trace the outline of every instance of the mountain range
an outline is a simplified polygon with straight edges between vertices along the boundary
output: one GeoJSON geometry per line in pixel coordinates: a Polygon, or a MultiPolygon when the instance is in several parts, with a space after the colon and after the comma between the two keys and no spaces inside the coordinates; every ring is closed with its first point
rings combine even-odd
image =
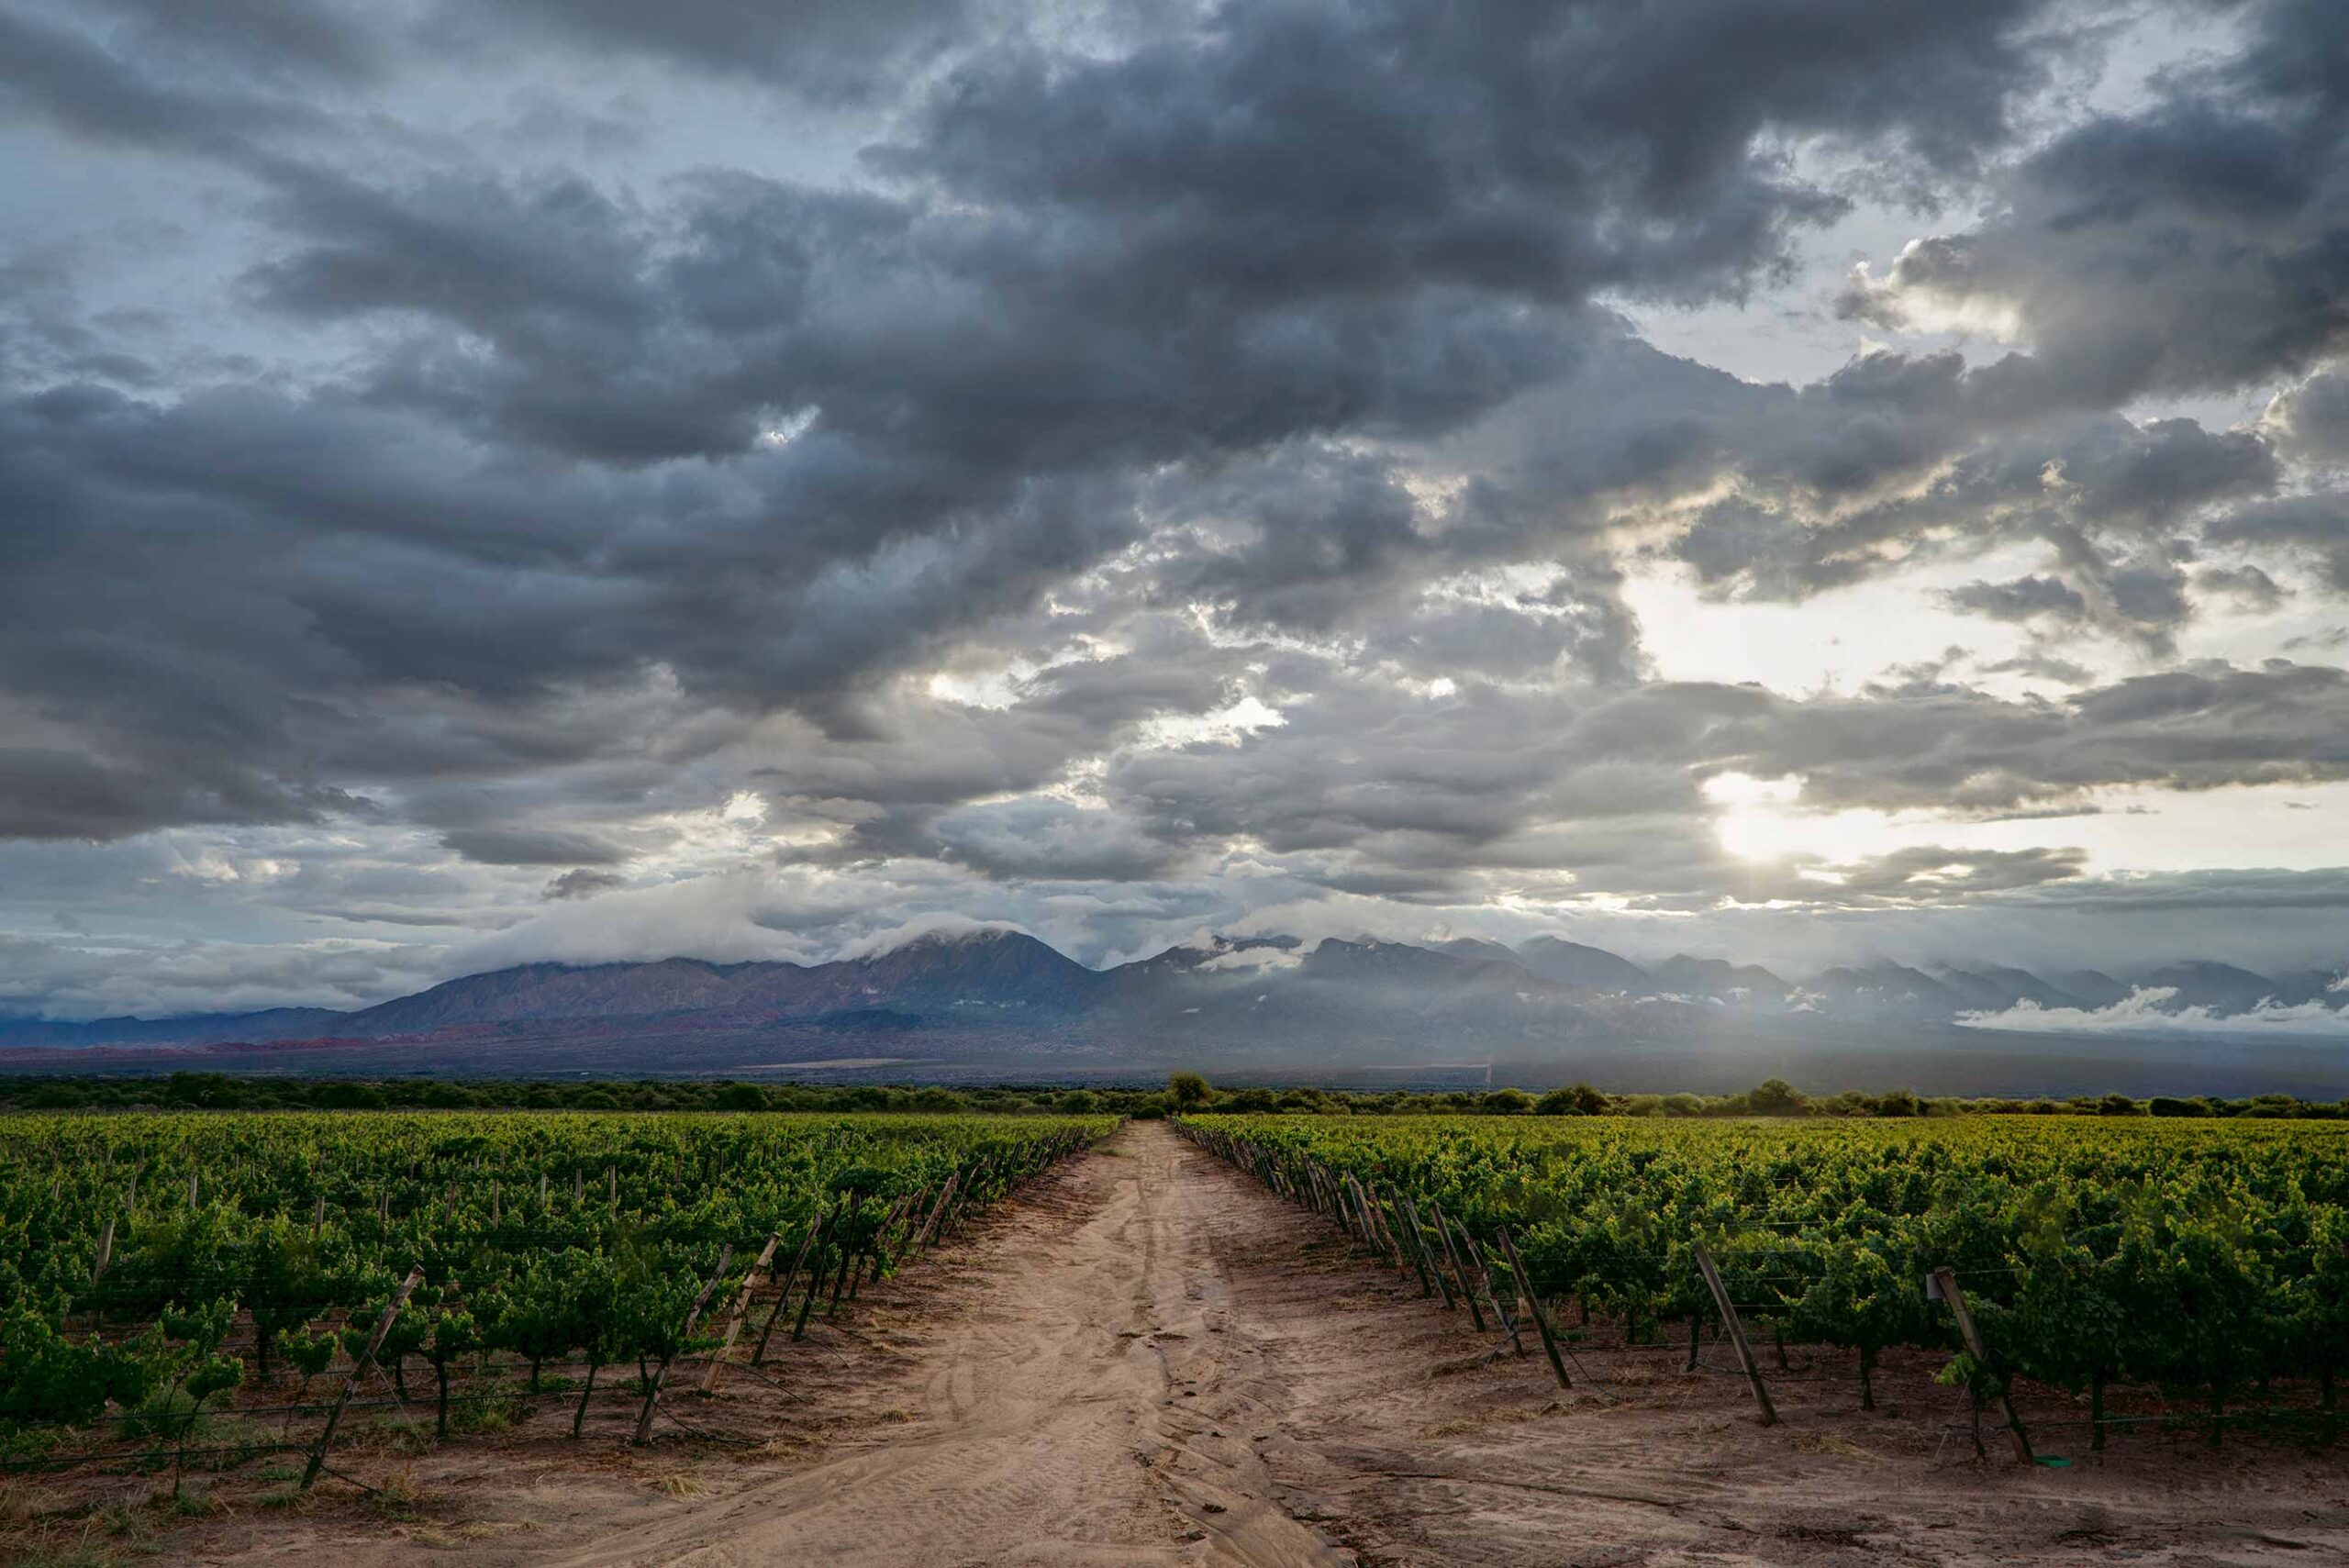
{"type": "MultiPolygon", "coordinates": [[[[684,960],[589,965],[532,963],[465,976],[355,1012],[292,1007],[241,1015],[70,1022],[0,1018],[0,1070],[153,1071],[196,1065],[262,1071],[594,1073],[793,1071],[1063,1075],[1133,1070],[1168,1062],[1368,1077],[1525,1063],[1529,1075],[1615,1063],[1741,1073],[1749,1063],[1820,1060],[1896,1072],[1947,1057],[2032,1062],[2035,1057],[2210,1067],[2213,1043],[2274,1036],[2277,1009],[2298,1008],[2322,1027],[2349,999],[2335,973],[2310,970],[2266,975],[2211,961],[2176,961],[2116,975],[2088,969],[2042,973],[1998,965],[1847,964],[1791,979],[1757,965],[1683,954],[1643,964],[1600,948],[1542,935],[1511,947],[1471,938],[1425,943],[1219,937],[1097,971],[1019,931],[985,929],[917,937],[867,956],[809,965],[684,960]]],[[[2301,1039],[2292,1072],[2335,1075],[2301,1039]]]]}

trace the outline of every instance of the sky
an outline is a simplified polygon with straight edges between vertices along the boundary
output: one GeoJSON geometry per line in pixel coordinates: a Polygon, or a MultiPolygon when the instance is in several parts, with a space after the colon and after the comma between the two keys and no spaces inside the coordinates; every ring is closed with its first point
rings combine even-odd
{"type": "Polygon", "coordinates": [[[2333,0],[1704,0],[1243,4],[452,0],[0,0],[0,1012],[64,1018],[362,1004],[521,960],[826,958],[914,922],[1006,921],[1101,964],[1213,932],[1517,939],[1547,931],[1652,958],[1680,950],[1801,967],[1865,957],[2124,966],[2189,955],[2277,968],[2349,960],[2349,10],[2333,0]]]}

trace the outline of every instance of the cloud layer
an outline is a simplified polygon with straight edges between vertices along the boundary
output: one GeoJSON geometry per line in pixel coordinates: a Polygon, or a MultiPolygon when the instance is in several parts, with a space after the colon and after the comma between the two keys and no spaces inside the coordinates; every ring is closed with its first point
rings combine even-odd
{"type": "Polygon", "coordinates": [[[1655,946],[1706,946],[1774,920],[1843,950],[1911,953],[2026,928],[2086,960],[2147,928],[2342,958],[2294,909],[2337,907],[2327,816],[2349,806],[2349,535],[2339,483],[2349,456],[2349,25],[2315,0],[2117,7],[2085,0],[1259,6],[807,5],[778,29],[728,4],[158,3],[0,4],[0,1006],[61,1013],[364,1000],[459,968],[526,958],[820,956],[929,917],[1015,923],[1097,961],[1275,916],[1321,930],[1653,929],[1655,946]]]}

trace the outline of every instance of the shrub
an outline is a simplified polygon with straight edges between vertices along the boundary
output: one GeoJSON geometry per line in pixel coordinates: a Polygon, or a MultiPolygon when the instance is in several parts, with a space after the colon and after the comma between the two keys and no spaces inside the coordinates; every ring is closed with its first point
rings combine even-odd
{"type": "MultiPolygon", "coordinates": [[[[1609,1109],[1609,1101],[1604,1094],[1586,1083],[1576,1084],[1551,1091],[1533,1103],[1531,1108],[1534,1114],[1546,1116],[1602,1114],[1609,1109]]],[[[1664,1102],[1664,1107],[1679,1114],[1691,1114],[1699,1106],[1693,1095],[1676,1095],[1664,1102]],[[1678,1111],[1673,1105],[1673,1100],[1687,1100],[1688,1104],[1687,1111],[1678,1111]]]]}

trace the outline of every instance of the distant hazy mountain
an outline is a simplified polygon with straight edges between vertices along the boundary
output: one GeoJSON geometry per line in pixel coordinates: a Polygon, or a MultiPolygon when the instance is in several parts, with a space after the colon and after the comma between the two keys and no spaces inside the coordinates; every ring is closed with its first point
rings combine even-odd
{"type": "Polygon", "coordinates": [[[2090,968],[2059,972],[2052,978],[2057,988],[2092,1008],[2109,1006],[2124,1000],[2132,992],[2132,987],[2109,974],[2090,968]]]}
{"type": "MultiPolygon", "coordinates": [[[[65,1023],[0,1019],[0,1046],[39,1051],[95,1045],[165,1052],[228,1041],[279,1052],[306,1042],[485,1042],[501,1050],[591,1041],[604,1059],[663,1065],[721,1040],[756,1055],[763,1042],[818,1031],[887,1039],[897,1049],[985,1054],[1041,1047],[1111,1061],[1209,1050],[1265,1061],[1408,1062],[1430,1051],[1497,1055],[1704,1040],[1731,1030],[1787,1039],[1908,1027],[1943,1029],[1960,1020],[2055,1013],[2063,1028],[2108,1028],[2097,1015],[2146,987],[2168,992],[2167,1009],[2208,1008],[2216,1029],[2263,1003],[2349,1005],[2324,971],[2268,976],[2210,961],[2176,960],[2121,977],[2081,969],[2050,974],[1983,963],[1839,965],[1795,982],[1759,966],[1680,953],[1645,966],[1598,947],[1540,936],[1515,949],[1468,938],[1425,945],[1368,940],[1306,944],[1290,938],[1214,939],[1097,972],[1023,934],[999,930],[918,938],[871,956],[811,965],[774,962],[719,964],[685,959],[594,965],[533,963],[465,977],[349,1014],[308,1007],[223,1017],[65,1023]]],[[[2119,1030],[2143,1015],[2122,1010],[2108,1025],[2119,1030]]]]}
{"type": "Polygon", "coordinates": [[[1565,984],[1640,995],[1658,989],[1647,970],[1606,950],[1544,936],[1533,938],[1520,944],[1517,951],[1520,961],[1535,974],[1565,984]]]}
{"type": "Polygon", "coordinates": [[[969,1009],[980,1014],[1063,1017],[1082,1010],[1107,979],[1031,937],[1009,931],[984,931],[955,937],[923,937],[874,957],[808,966],[780,962],[715,964],[691,960],[584,966],[531,964],[453,980],[421,993],[347,1015],[336,1032],[366,1037],[417,1033],[455,1025],[578,1018],[707,1013],[740,1022],[813,1018],[861,1007],[969,1009]]]}
{"type": "Polygon", "coordinates": [[[2275,980],[2232,965],[2203,961],[2183,961],[2161,965],[2142,974],[2138,982],[2142,986],[2176,989],[2180,1003],[2210,1006],[2221,1012],[2244,1011],[2276,995],[2279,988],[2275,980]]]}
{"type": "Polygon", "coordinates": [[[1649,970],[1656,985],[1668,992],[1729,1001],[1784,998],[1793,988],[1787,982],[1762,966],[1736,964],[1725,960],[1675,954],[1649,970]]]}
{"type": "Polygon", "coordinates": [[[1920,971],[1888,962],[1859,967],[1840,966],[1824,971],[1805,988],[1824,997],[1829,1010],[1878,1018],[1953,1017],[1968,1006],[1959,989],[1943,984],[1920,971]]]}

